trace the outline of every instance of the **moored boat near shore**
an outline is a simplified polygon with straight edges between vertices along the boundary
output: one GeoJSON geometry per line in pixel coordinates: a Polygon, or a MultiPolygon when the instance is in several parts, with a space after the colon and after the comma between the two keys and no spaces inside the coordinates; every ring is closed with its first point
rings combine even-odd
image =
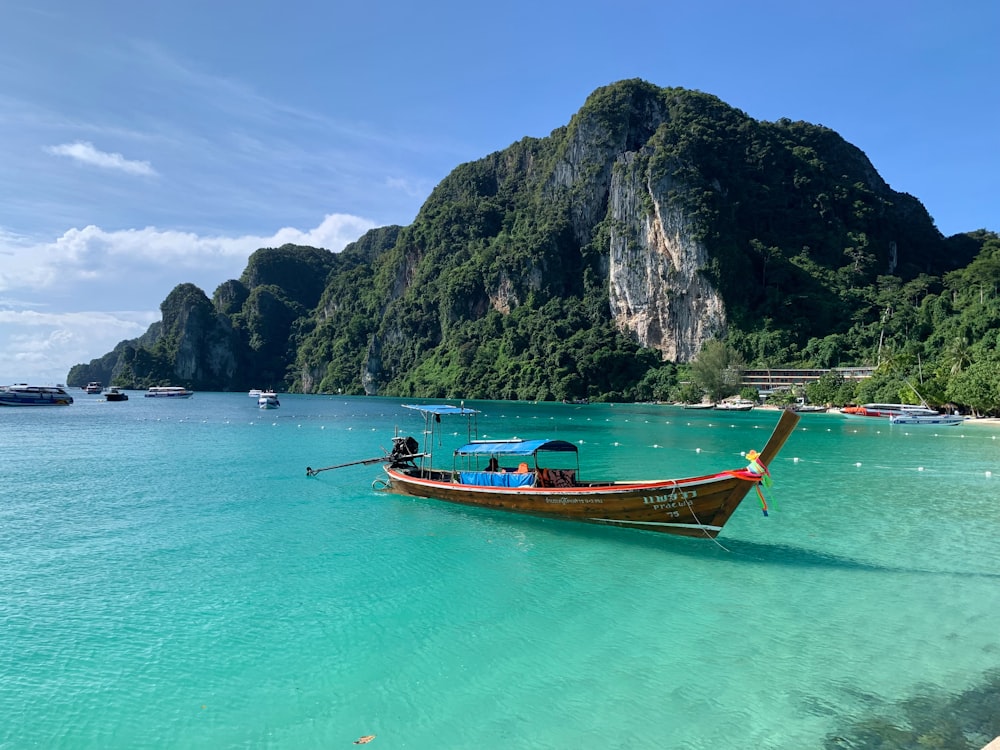
{"type": "Polygon", "coordinates": [[[851,417],[861,417],[888,418],[899,414],[933,416],[939,413],[925,405],[916,405],[896,403],[867,403],[862,405],[846,406],[839,410],[843,415],[851,417]]]}
{"type": "MultiPolygon", "coordinates": [[[[801,417],[793,412],[783,410],[777,425],[760,454],[747,452],[748,465],[702,476],[648,480],[610,479],[588,480],[580,476],[577,445],[563,440],[473,440],[454,451],[452,468],[434,468],[431,452],[421,452],[414,437],[395,437],[390,455],[351,464],[384,462],[385,480],[378,480],[380,488],[397,494],[533,515],[548,518],[630,528],[693,537],[716,538],[748,492],[768,480],[768,464],[775,458],[801,417]]],[[[423,414],[425,421],[424,437],[430,450],[437,444],[436,428],[442,416],[456,415],[472,419],[478,411],[449,405],[406,406],[423,414]]],[[[306,468],[309,476],[351,463],[317,470],[306,468]]]]}
{"type": "Polygon", "coordinates": [[[188,398],[193,395],[193,391],[187,389],[183,387],[173,386],[154,386],[149,388],[145,394],[145,397],[152,398],[170,398],[177,399],[188,398]]]}
{"type": "Polygon", "coordinates": [[[0,406],[37,406],[70,405],[74,403],[73,397],[67,392],[63,386],[42,386],[21,384],[0,387],[0,406]]]}
{"type": "Polygon", "coordinates": [[[750,411],[754,408],[755,404],[752,400],[741,398],[735,398],[722,401],[715,404],[714,409],[728,411],[750,411]]]}
{"type": "Polygon", "coordinates": [[[938,413],[933,414],[902,414],[894,415],[889,418],[890,424],[894,425],[917,426],[955,426],[964,422],[966,418],[961,415],[938,413]]]}

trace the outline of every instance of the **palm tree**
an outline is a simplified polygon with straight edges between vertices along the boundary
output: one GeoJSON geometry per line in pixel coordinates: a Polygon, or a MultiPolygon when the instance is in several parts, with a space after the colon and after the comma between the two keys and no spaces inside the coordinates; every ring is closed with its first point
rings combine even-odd
{"type": "Polygon", "coordinates": [[[973,362],[972,355],[968,339],[964,336],[956,336],[950,343],[945,350],[943,357],[945,363],[950,363],[950,367],[949,372],[951,376],[958,375],[970,366],[973,362]]]}

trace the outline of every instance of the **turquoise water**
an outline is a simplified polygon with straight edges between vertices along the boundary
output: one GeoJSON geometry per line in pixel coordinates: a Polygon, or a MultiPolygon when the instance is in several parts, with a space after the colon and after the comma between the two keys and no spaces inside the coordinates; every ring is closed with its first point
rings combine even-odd
{"type": "MultiPolygon", "coordinates": [[[[1000,429],[980,425],[908,430],[826,414],[806,415],[774,465],[773,510],[767,518],[751,494],[715,542],[528,518],[373,492],[378,465],[347,468],[306,478],[305,469],[376,456],[390,447],[395,428],[418,437],[423,422],[396,399],[281,395],[281,410],[261,412],[246,394],[199,394],[187,401],[146,400],[137,392],[122,404],[76,392],[71,408],[0,410],[0,748],[345,748],[362,735],[375,734],[372,748],[818,748],[874,717],[901,722],[907,700],[945,700],[973,688],[1000,665],[1000,429]]],[[[616,465],[633,478],[701,474],[745,464],[740,452],[761,447],[778,417],[771,411],[725,414],[649,405],[569,405],[481,402],[480,436],[560,437],[580,443],[584,475],[595,476],[616,465]]],[[[445,455],[466,436],[457,421],[437,448],[445,455]]]]}

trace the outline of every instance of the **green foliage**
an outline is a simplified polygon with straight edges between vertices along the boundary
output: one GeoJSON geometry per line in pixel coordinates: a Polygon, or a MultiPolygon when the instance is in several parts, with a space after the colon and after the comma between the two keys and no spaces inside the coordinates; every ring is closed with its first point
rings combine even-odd
{"type": "Polygon", "coordinates": [[[114,378],[121,386],[190,379],[221,389],[266,385],[304,391],[520,399],[699,400],[704,389],[716,400],[739,391],[733,377],[745,361],[756,367],[878,365],[879,375],[859,388],[840,382],[815,384],[814,403],[911,399],[906,384],[984,413],[1000,412],[1000,399],[986,377],[1000,342],[1000,237],[984,230],[943,239],[919,200],[888,188],[863,153],[828,128],[787,120],[759,123],[708,94],[629,80],[596,90],[568,125],[541,139],[526,138],[482,159],[458,166],[436,187],[410,226],[374,229],[339,253],[291,245],[257,250],[240,278],[218,286],[211,302],[193,285],[179,285],[162,304],[163,321],[140,339],[118,345],[115,354],[72,369],[72,382],[114,378]],[[637,243],[655,218],[683,223],[684,240],[706,256],[697,272],[722,296],[728,329],[691,364],[663,362],[658,352],[644,348],[611,317],[608,292],[611,240],[625,232],[637,243]],[[640,216],[621,217],[622,180],[641,188],[626,201],[640,216]],[[207,363],[216,361],[232,364],[230,375],[207,363]]]}
{"type": "Polygon", "coordinates": [[[966,369],[951,378],[948,382],[945,393],[950,401],[968,406],[978,415],[988,412],[995,412],[1000,404],[1000,360],[981,360],[973,363],[966,369]]]}
{"type": "Polygon", "coordinates": [[[826,405],[843,405],[857,402],[857,397],[854,383],[845,380],[839,372],[833,371],[823,375],[816,381],[807,385],[805,390],[808,403],[826,405]]]}
{"type": "Polygon", "coordinates": [[[713,339],[706,342],[697,356],[691,363],[691,374],[694,381],[709,397],[713,401],[717,402],[740,391],[739,383],[744,365],[742,358],[736,350],[721,341],[713,339]]]}

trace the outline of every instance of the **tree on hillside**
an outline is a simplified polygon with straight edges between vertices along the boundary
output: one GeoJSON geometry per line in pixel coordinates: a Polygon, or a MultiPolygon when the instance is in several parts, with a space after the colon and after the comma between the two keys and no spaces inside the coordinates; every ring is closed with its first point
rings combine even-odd
{"type": "Polygon", "coordinates": [[[954,402],[970,407],[976,416],[1000,411],[1000,364],[996,361],[982,360],[974,363],[965,370],[950,379],[946,389],[946,396],[954,402]]]}
{"type": "Polygon", "coordinates": [[[733,348],[721,341],[714,339],[705,342],[697,357],[690,363],[692,378],[710,397],[714,401],[719,401],[738,392],[744,363],[739,354],[733,348]]]}

